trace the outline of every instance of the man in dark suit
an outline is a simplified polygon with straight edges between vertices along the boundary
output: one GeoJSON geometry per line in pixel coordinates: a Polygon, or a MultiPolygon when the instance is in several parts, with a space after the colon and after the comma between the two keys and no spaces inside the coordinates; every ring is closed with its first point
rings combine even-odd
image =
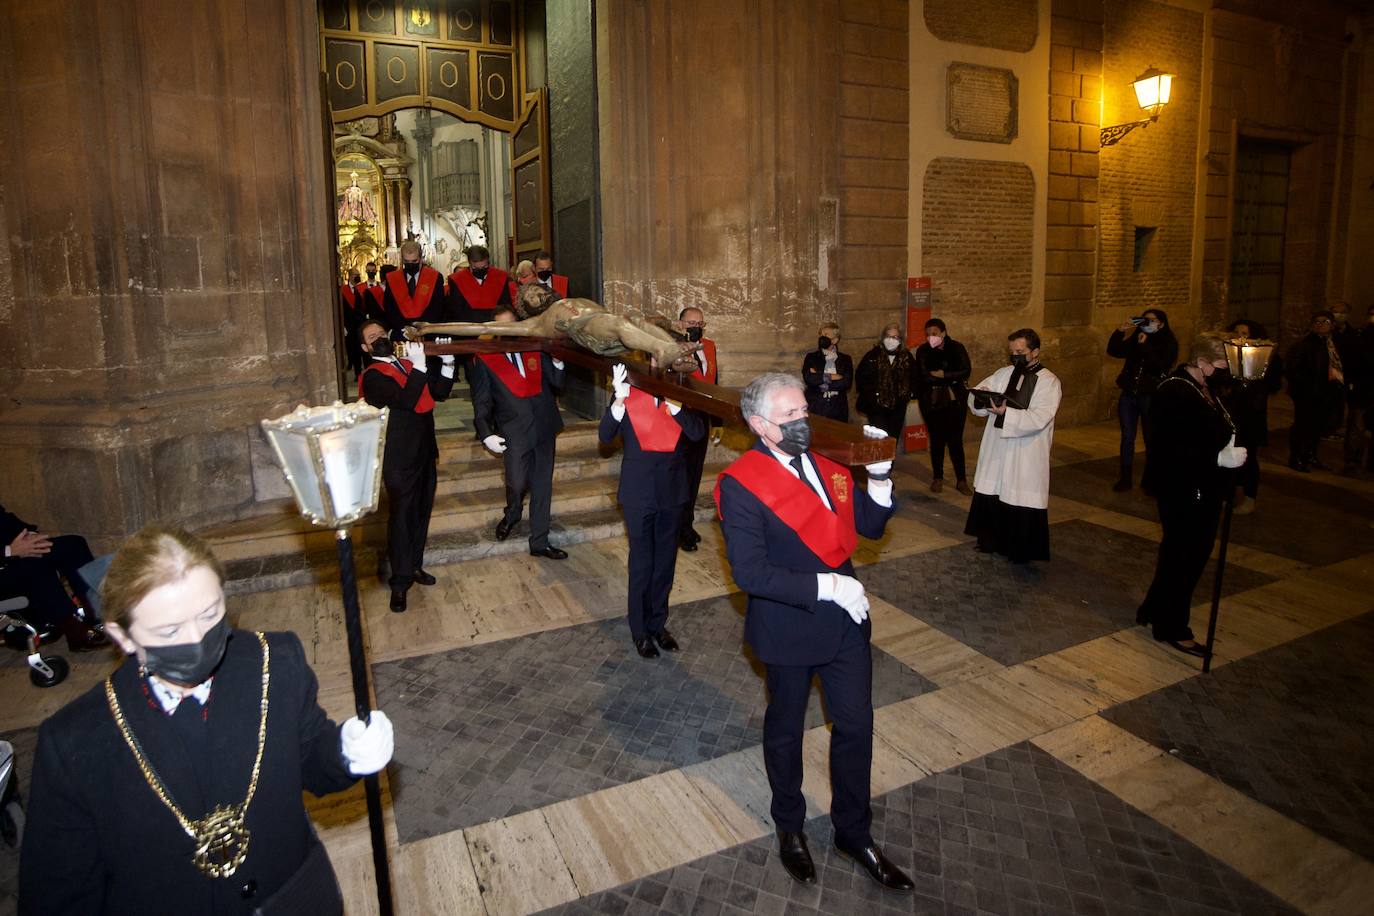
{"type": "Polygon", "coordinates": [[[368,318],[369,291],[367,286],[363,285],[359,271],[353,270],[349,282],[340,286],[340,297],[345,349],[350,367],[356,378],[361,371],[362,355],[361,347],[357,334],[362,322],[368,318]]]}
{"type": "Polygon", "coordinates": [[[465,251],[469,266],[453,272],[448,279],[449,312],[452,317],[446,320],[482,322],[495,320],[493,312],[499,305],[511,305],[511,295],[507,272],[491,266],[489,251],[485,246],[473,245],[465,251]]]}
{"type": "Polygon", "coordinates": [[[390,567],[391,611],[405,612],[410,584],[434,585],[436,578],[423,569],[424,553],[436,489],[438,452],[433,411],[436,401],[447,399],[453,387],[455,370],[453,356],[426,359],[422,344],[391,341],[381,322],[369,321],[359,330],[364,349],[373,359],[359,377],[359,397],[372,406],[390,408],[383,459],[383,480],[388,496],[388,556],[390,567]]]}
{"type": "Polygon", "coordinates": [[[0,506],[0,541],[4,546],[0,566],[0,598],[27,597],[30,605],[22,612],[25,619],[37,629],[57,628],[66,635],[70,649],[75,652],[85,652],[107,645],[107,640],[100,632],[76,616],[75,607],[59,576],[66,579],[78,599],[89,609],[90,586],[79,575],[78,570],[94,559],[85,538],[78,535],[47,535],[0,506]]]}
{"type": "Polygon", "coordinates": [[[535,273],[536,281],[556,294],[559,299],[569,298],[569,284],[567,276],[555,274],[552,254],[546,250],[539,250],[533,260],[533,268],[535,273]]]}
{"type": "MultiPolygon", "coordinates": [[[[694,528],[696,503],[709,444],[709,436],[703,435],[700,439],[688,441],[685,446],[687,482],[687,499],[681,514],[679,529],[679,545],[683,551],[695,552],[702,537],[694,528]]],[[[695,355],[699,367],[690,377],[712,384],[718,384],[719,369],[715,342],[704,336],[705,320],[703,310],[688,306],[679,313],[679,320],[688,341],[702,345],[695,355]]],[[[719,419],[694,411],[708,428],[719,425],[719,419]]]]}
{"type": "MultiPolygon", "coordinates": [[[[744,638],[766,668],[768,699],[763,738],[764,761],[773,793],[771,813],[779,833],[781,859],[790,876],[803,883],[815,883],[814,866],[802,831],[807,807],[802,793],[804,720],[813,676],[819,675],[833,725],[830,752],[834,846],[838,852],[855,860],[885,889],[912,891],[912,881],[886,858],[871,837],[870,779],[873,723],[868,602],[851,560],[858,535],[878,539],[894,511],[890,460],[867,465],[868,484],[859,490],[847,468],[809,451],[810,431],[803,381],[793,376],[772,372],[756,379],[741,392],[740,409],[759,441],[720,475],[715,491],[732,574],[748,597],[744,638]]],[[[865,426],[865,435],[882,438],[882,431],[865,426]]]]}
{"type": "MultiPolygon", "coordinates": [[[[519,352],[478,354],[471,364],[469,377],[477,436],[490,451],[504,457],[506,504],[502,519],[495,526],[496,539],[504,541],[521,518],[525,496],[529,494],[530,510],[529,554],[552,559],[565,559],[568,553],[548,543],[556,436],[564,428],[555,395],[562,386],[564,363],[536,350],[519,352]]],[[[514,321],[515,315],[508,305],[494,309],[492,321],[514,321]]]]}
{"type": "Polygon", "coordinates": [[[597,436],[604,445],[619,436],[624,444],[618,496],[625,518],[629,542],[628,573],[628,619],[636,650],[642,658],[659,658],[659,648],[675,653],[681,647],[667,629],[668,601],[675,570],[679,524],[688,494],[687,444],[704,439],[705,425],[699,414],[630,386],[623,363],[613,367],[613,398],[601,420],[597,436]]]}
{"type": "Polygon", "coordinates": [[[400,250],[402,261],[401,270],[384,273],[384,287],[381,320],[394,340],[405,326],[415,321],[440,322],[450,320],[444,279],[440,272],[422,263],[422,250],[417,242],[412,240],[402,243],[400,250]]]}

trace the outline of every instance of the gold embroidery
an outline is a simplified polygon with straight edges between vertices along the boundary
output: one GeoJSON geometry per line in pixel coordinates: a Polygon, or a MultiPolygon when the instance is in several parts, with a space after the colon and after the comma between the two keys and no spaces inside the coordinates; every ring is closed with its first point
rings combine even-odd
{"type": "Polygon", "coordinates": [[[848,480],[843,474],[835,473],[831,477],[832,488],[836,498],[839,502],[844,503],[848,502],[848,480]]]}

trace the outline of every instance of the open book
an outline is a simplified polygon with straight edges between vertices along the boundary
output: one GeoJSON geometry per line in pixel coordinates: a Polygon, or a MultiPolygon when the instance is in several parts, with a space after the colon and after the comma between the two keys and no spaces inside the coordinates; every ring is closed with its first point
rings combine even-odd
{"type": "Polygon", "coordinates": [[[985,399],[995,405],[1004,403],[1008,406],[1018,409],[1027,409],[1028,405],[1013,395],[1002,392],[985,389],[969,389],[969,393],[977,398],[985,399]]]}

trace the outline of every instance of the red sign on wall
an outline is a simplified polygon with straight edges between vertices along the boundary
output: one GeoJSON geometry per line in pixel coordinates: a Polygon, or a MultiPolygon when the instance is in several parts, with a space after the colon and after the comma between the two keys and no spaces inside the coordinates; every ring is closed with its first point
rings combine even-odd
{"type": "Polygon", "coordinates": [[[917,347],[925,339],[924,328],[932,313],[932,300],[931,277],[913,277],[907,279],[906,298],[906,347],[917,347]]]}

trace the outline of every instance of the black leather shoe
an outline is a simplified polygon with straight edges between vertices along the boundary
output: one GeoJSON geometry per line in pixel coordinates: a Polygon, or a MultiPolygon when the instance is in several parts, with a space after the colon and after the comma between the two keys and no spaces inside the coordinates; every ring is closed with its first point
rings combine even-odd
{"type": "Polygon", "coordinates": [[[792,878],[802,884],[816,884],[816,877],[814,865],[804,834],[796,833],[778,832],[779,856],[785,869],[792,878]]]}
{"type": "Polygon", "coordinates": [[[503,518],[496,526],[495,531],[495,536],[498,541],[504,541],[509,537],[513,524],[503,518]]]}
{"type": "Polygon", "coordinates": [[[915,888],[910,878],[887,859],[874,843],[861,850],[852,850],[845,847],[836,839],[833,843],[834,849],[841,855],[857,862],[875,882],[886,889],[901,892],[910,892],[915,888]]]}
{"type": "Polygon", "coordinates": [[[406,592],[402,590],[396,590],[392,589],[389,607],[392,612],[399,613],[405,612],[407,608],[407,601],[406,592]]]}
{"type": "Polygon", "coordinates": [[[1160,640],[1167,645],[1185,654],[1196,657],[1205,658],[1207,653],[1205,646],[1195,642],[1190,646],[1183,645],[1181,641],[1173,640],[1160,640]]]}
{"type": "Polygon", "coordinates": [[[676,652],[680,650],[680,645],[666,628],[657,633],[651,634],[653,639],[662,650],[669,652],[676,652]]]}
{"type": "Polygon", "coordinates": [[[696,552],[698,549],[697,542],[687,535],[683,535],[679,540],[679,548],[685,552],[696,552]]]}
{"type": "Polygon", "coordinates": [[[689,528],[686,535],[692,542],[694,545],[700,543],[702,539],[701,535],[693,528],[689,528]]]}
{"type": "Polygon", "coordinates": [[[1112,489],[1115,492],[1128,492],[1133,488],[1132,477],[1123,474],[1113,486],[1112,489]]]}
{"type": "Polygon", "coordinates": [[[414,582],[424,586],[431,586],[436,584],[437,580],[434,576],[422,569],[417,569],[414,573],[412,578],[414,582]]]}
{"type": "Polygon", "coordinates": [[[559,548],[551,546],[547,546],[543,548],[530,550],[530,555],[556,560],[566,559],[568,556],[567,552],[559,548]]]}
{"type": "Polygon", "coordinates": [[[634,642],[638,654],[643,658],[650,659],[660,657],[660,653],[655,647],[652,637],[646,636],[634,642]]]}

